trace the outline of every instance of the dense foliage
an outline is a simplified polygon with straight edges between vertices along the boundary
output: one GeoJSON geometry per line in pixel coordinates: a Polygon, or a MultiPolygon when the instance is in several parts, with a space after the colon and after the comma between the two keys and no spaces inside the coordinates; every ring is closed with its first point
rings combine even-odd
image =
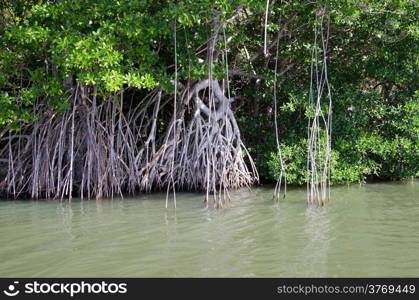
{"type": "MultiPolygon", "coordinates": [[[[239,124],[244,142],[255,161],[263,180],[275,180],[279,173],[279,164],[275,141],[274,118],[278,120],[281,144],[289,183],[302,184],[306,181],[308,96],[314,21],[321,5],[330,18],[329,63],[329,80],[332,86],[333,109],[332,154],[332,183],[362,182],[369,178],[398,179],[419,176],[419,99],[417,71],[418,62],[417,49],[418,33],[417,2],[408,0],[367,1],[363,0],[298,1],[202,0],[166,1],[131,0],[101,0],[23,1],[2,1],[0,29],[0,126],[2,133],[19,132],[22,125],[36,122],[47,111],[61,114],[70,108],[69,96],[76,82],[94,88],[94,96],[104,100],[120,94],[124,99],[124,103],[140,103],[147,93],[157,88],[168,94],[174,94],[177,87],[173,80],[181,84],[206,79],[210,75],[217,79],[229,78],[228,92],[234,99],[231,105],[239,124]],[[214,50],[222,59],[209,60],[204,50],[216,27],[215,22],[223,23],[214,50]],[[277,87],[278,115],[273,114],[273,90],[275,71],[278,75],[277,87]]],[[[159,121],[166,124],[169,118],[165,117],[159,121]]],[[[1,157],[4,166],[7,159],[1,157]]],[[[122,109],[130,110],[128,104],[122,109]]]]}
{"type": "MultiPolygon", "coordinates": [[[[332,183],[362,182],[369,178],[394,179],[417,177],[419,170],[418,149],[419,120],[417,39],[418,35],[417,18],[417,4],[413,1],[354,1],[354,6],[343,6],[345,1],[335,2],[342,6],[334,6],[330,44],[329,71],[330,81],[333,86],[332,183]]],[[[283,146],[287,162],[290,183],[302,184],[306,177],[306,119],[308,66],[302,62],[308,55],[301,54],[301,69],[288,73],[281,86],[280,111],[278,118],[280,120],[283,146]]],[[[264,134],[259,143],[267,148],[258,153],[260,166],[266,166],[266,177],[275,178],[279,172],[277,155],[272,150],[268,155],[269,149],[274,149],[274,137],[264,134]]],[[[305,42],[301,36],[291,43],[294,48],[303,48],[305,42]]],[[[259,123],[266,132],[270,130],[269,120],[263,117],[259,123]]],[[[257,138],[259,129],[250,128],[253,138],[257,138]]],[[[269,98],[267,104],[269,110],[269,98]]]]}

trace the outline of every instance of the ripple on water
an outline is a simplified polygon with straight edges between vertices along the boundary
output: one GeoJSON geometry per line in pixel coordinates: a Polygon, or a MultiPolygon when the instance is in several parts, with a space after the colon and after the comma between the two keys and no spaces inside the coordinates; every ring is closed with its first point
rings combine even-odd
{"type": "Polygon", "coordinates": [[[332,189],[332,200],[324,207],[306,207],[305,189],[290,189],[286,198],[275,204],[272,200],[272,189],[267,187],[231,192],[232,202],[226,209],[204,208],[202,195],[177,193],[177,210],[173,210],[173,202],[165,209],[165,194],[155,194],[132,198],[97,201],[75,201],[71,203],[50,201],[0,201],[0,276],[80,277],[219,277],[226,276],[243,277],[266,276],[270,277],[399,276],[418,276],[419,264],[417,257],[419,250],[419,201],[418,197],[419,185],[418,181],[401,184],[373,184],[336,187],[332,189]]]}

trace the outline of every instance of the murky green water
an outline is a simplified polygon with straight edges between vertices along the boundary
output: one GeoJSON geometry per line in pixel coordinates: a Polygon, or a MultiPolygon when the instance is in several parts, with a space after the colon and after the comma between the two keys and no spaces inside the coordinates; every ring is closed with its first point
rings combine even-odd
{"type": "Polygon", "coordinates": [[[205,209],[202,202],[202,196],[194,194],[177,194],[177,211],[164,209],[165,195],[148,195],[133,199],[93,201],[74,201],[70,204],[51,201],[0,201],[0,277],[19,277],[161,277],[250,277],[257,276],[290,277],[379,276],[419,276],[419,181],[403,183],[368,184],[363,186],[337,187],[332,190],[332,200],[325,208],[306,207],[304,189],[291,190],[287,198],[277,205],[271,202],[272,192],[271,188],[256,188],[252,192],[242,191],[234,192],[232,206],[224,210],[205,209]]]}

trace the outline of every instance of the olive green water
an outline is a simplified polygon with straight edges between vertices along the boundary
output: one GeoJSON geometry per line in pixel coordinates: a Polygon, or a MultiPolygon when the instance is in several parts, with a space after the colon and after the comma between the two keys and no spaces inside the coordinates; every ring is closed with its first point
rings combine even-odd
{"type": "Polygon", "coordinates": [[[278,205],[272,204],[272,188],[257,188],[250,192],[244,190],[232,193],[233,202],[229,208],[218,210],[204,208],[201,194],[177,194],[177,210],[164,210],[165,194],[146,195],[137,198],[94,201],[74,201],[70,204],[53,201],[0,201],[0,277],[220,277],[249,277],[260,276],[283,277],[402,276],[419,276],[419,181],[405,183],[384,183],[332,188],[332,201],[325,207],[307,207],[305,203],[305,189],[294,189],[289,192],[287,198],[278,205]]]}

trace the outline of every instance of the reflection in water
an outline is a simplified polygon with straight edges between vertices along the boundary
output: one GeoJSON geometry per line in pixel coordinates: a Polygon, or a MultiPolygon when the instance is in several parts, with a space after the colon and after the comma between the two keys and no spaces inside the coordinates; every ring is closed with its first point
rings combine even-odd
{"type": "MultiPolygon", "coordinates": [[[[67,233],[70,239],[74,239],[76,237],[75,236],[72,231],[72,223],[73,211],[71,206],[71,202],[60,202],[57,206],[57,212],[62,215],[62,219],[63,231],[67,233]]],[[[81,203],[80,207],[82,210],[82,204],[82,200],[81,203]]]]}
{"type": "Polygon", "coordinates": [[[257,188],[252,191],[241,190],[233,193],[231,208],[219,209],[205,208],[200,194],[178,194],[177,210],[165,209],[165,194],[144,195],[140,197],[97,201],[75,200],[70,203],[57,201],[0,201],[0,276],[5,277],[160,277],[208,277],[227,276],[242,277],[265,276],[271,277],[396,276],[419,276],[419,262],[416,257],[419,252],[419,198],[419,181],[400,184],[370,184],[362,186],[336,187],[332,189],[332,201],[325,207],[306,207],[304,189],[292,189],[285,199],[276,204],[272,200],[272,188],[257,188]]]}
{"type": "Polygon", "coordinates": [[[330,244],[330,224],[327,207],[322,207],[308,206],[305,215],[305,220],[304,231],[307,240],[305,246],[302,248],[301,253],[297,258],[298,263],[297,274],[298,276],[307,277],[314,277],[325,276],[327,269],[327,257],[330,244]]]}

